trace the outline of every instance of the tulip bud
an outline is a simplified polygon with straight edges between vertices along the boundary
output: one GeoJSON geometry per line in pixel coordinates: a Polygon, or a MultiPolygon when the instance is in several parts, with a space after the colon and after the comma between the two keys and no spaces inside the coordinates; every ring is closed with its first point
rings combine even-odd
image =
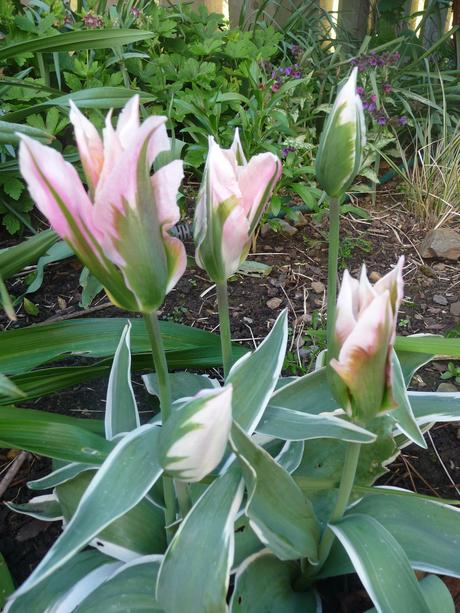
{"type": "Polygon", "coordinates": [[[357,78],[357,68],[354,68],[348,80],[340,90],[324,126],[321,136],[316,159],[316,175],[319,183],[329,196],[335,198],[343,195],[358,174],[361,164],[362,149],[365,143],[365,124],[361,98],[356,92],[357,78]]]}
{"type": "Polygon", "coordinates": [[[365,424],[380,413],[395,407],[392,391],[391,356],[396,334],[397,312],[402,299],[403,285],[402,274],[403,258],[400,258],[397,266],[373,286],[369,283],[363,266],[360,281],[354,279],[345,271],[337,302],[337,308],[335,326],[334,353],[339,356],[330,360],[330,366],[335,374],[333,378],[333,389],[337,400],[356,422],[365,424]]]}
{"type": "Polygon", "coordinates": [[[232,386],[228,385],[216,390],[203,390],[193,397],[185,399],[185,404],[175,409],[162,427],[160,439],[160,456],[165,472],[177,479],[190,482],[200,481],[218,465],[224,455],[232,422],[232,386]]]}
{"type": "Polygon", "coordinates": [[[211,279],[217,283],[222,283],[235,272],[247,256],[252,236],[260,220],[274,188],[281,175],[281,164],[277,157],[270,153],[264,153],[253,157],[246,162],[237,131],[232,147],[228,150],[220,149],[213,137],[209,137],[209,149],[204,176],[197,203],[194,222],[194,236],[196,247],[196,260],[198,265],[206,270],[211,279]]]}
{"type": "Polygon", "coordinates": [[[28,185],[31,196],[56,232],[71,245],[76,254],[104,286],[109,297],[114,303],[126,309],[149,313],[160,307],[166,295],[184,272],[186,263],[185,248],[180,241],[169,234],[170,228],[178,221],[180,216],[176,198],[180,182],[183,176],[182,164],[178,159],[163,166],[151,176],[150,169],[158,154],[171,148],[165,126],[166,118],[151,116],[141,125],[139,121],[139,99],[137,95],[127,103],[120,115],[116,130],[112,126],[109,112],[102,140],[95,128],[81,113],[75,105],[71,105],[70,119],[74,125],[77,143],[89,189],[87,193],[74,168],[54,149],[22,135],[19,156],[20,170],[28,185]]]}

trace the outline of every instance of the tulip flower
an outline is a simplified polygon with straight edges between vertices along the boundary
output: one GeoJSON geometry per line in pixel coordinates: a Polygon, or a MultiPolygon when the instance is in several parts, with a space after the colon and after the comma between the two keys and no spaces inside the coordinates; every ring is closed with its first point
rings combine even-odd
{"type": "Polygon", "coordinates": [[[88,187],[86,191],[76,171],[57,150],[43,145],[22,135],[19,156],[20,169],[35,203],[57,233],[70,245],[81,260],[103,284],[110,299],[116,304],[128,310],[135,310],[146,314],[157,310],[185,270],[186,258],[184,246],[178,239],[170,236],[169,229],[178,222],[180,213],[176,201],[178,189],[183,176],[182,161],[176,160],[164,165],[151,176],[151,167],[159,153],[169,151],[170,145],[165,126],[166,117],[152,116],[139,124],[139,96],[134,96],[125,106],[119,117],[116,129],[111,126],[111,111],[107,116],[102,138],[91,122],[71,103],[70,119],[74,127],[76,139],[88,187]]]}
{"type": "Polygon", "coordinates": [[[335,348],[339,358],[330,360],[330,366],[338,376],[346,392],[337,399],[356,421],[365,424],[376,415],[395,406],[392,393],[391,355],[396,335],[397,314],[403,295],[402,269],[405,258],[401,257],[396,267],[373,286],[369,283],[364,265],[359,282],[345,271],[337,302],[335,326],[335,348]]]}
{"type": "Polygon", "coordinates": [[[363,109],[361,99],[357,92],[357,68],[354,68],[348,80],[339,92],[322,132],[316,160],[316,176],[321,186],[331,198],[337,198],[344,194],[353,181],[360,169],[362,149],[365,143],[365,125],[363,109]]]}
{"type": "Polygon", "coordinates": [[[211,390],[201,390],[194,397],[180,400],[181,406],[174,408],[171,415],[162,427],[160,439],[160,456],[165,472],[175,478],[183,481],[194,482],[200,481],[218,465],[224,455],[232,423],[232,386],[228,385],[222,388],[211,390]]]}
{"type": "Polygon", "coordinates": [[[259,154],[246,162],[237,130],[232,146],[229,150],[220,149],[213,137],[209,137],[209,149],[204,176],[195,213],[194,228],[194,236],[196,247],[196,260],[198,265],[206,270],[211,279],[217,283],[223,283],[233,274],[247,257],[252,236],[260,220],[274,188],[281,175],[281,164],[278,158],[270,153],[259,154]]]}

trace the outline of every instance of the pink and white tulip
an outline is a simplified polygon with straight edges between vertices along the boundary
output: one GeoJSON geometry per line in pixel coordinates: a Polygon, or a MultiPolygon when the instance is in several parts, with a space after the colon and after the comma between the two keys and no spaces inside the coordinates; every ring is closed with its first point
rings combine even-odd
{"type": "Polygon", "coordinates": [[[195,213],[194,230],[197,264],[206,271],[212,280],[221,284],[232,275],[246,258],[250,247],[251,239],[281,175],[281,164],[278,158],[271,153],[265,153],[254,156],[247,162],[242,149],[237,129],[231,149],[226,150],[219,147],[213,137],[209,137],[209,149],[204,176],[195,213]]]}
{"type": "MultiPolygon", "coordinates": [[[[392,393],[391,356],[396,335],[397,314],[403,295],[402,269],[405,258],[401,257],[396,267],[373,286],[368,281],[364,265],[359,281],[353,278],[345,271],[337,302],[335,329],[335,352],[338,357],[331,360],[330,365],[340,379],[343,393],[337,399],[344,404],[343,408],[360,423],[365,423],[378,414],[395,406],[392,393]]],[[[334,387],[339,390],[340,385],[334,387]]]]}
{"type": "Polygon", "coordinates": [[[89,190],[88,194],[76,171],[55,149],[43,145],[22,135],[19,156],[20,169],[35,203],[57,233],[68,242],[82,261],[103,284],[110,298],[123,308],[147,313],[158,309],[167,293],[172,289],[185,270],[186,262],[185,248],[179,239],[170,236],[169,231],[179,220],[180,214],[176,200],[180,183],[183,177],[182,162],[176,159],[164,165],[151,176],[151,168],[159,153],[170,151],[170,145],[165,126],[166,117],[152,115],[141,124],[139,118],[139,96],[134,96],[125,106],[119,117],[116,129],[111,124],[111,111],[107,116],[102,138],[91,122],[71,103],[70,119],[74,127],[76,139],[89,190]]]}

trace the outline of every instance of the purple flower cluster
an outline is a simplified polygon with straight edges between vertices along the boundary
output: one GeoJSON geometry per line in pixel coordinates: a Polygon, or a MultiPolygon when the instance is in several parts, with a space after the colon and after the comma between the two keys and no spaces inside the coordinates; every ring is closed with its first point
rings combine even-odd
{"type": "Polygon", "coordinates": [[[288,78],[299,79],[302,77],[302,73],[298,64],[294,64],[294,65],[286,67],[278,67],[273,69],[271,74],[271,78],[273,82],[270,89],[274,92],[277,92],[280,88],[284,81],[288,78]]]}
{"type": "Polygon", "coordinates": [[[376,52],[372,52],[366,55],[361,56],[357,58],[353,58],[350,62],[353,66],[357,66],[360,73],[370,68],[390,66],[394,66],[399,61],[401,56],[399,52],[395,51],[396,52],[384,52],[381,54],[377,54],[376,52]]]}
{"type": "Polygon", "coordinates": [[[135,7],[133,7],[130,9],[130,13],[136,18],[138,18],[139,17],[141,13],[139,9],[135,7]]]}
{"type": "Polygon", "coordinates": [[[281,153],[282,158],[286,158],[290,152],[294,152],[296,148],[289,146],[285,147],[283,147],[281,153]]]}
{"type": "Polygon", "coordinates": [[[104,24],[103,19],[101,16],[95,15],[90,12],[84,16],[82,21],[83,21],[84,26],[85,26],[90,29],[95,29],[103,27],[104,24]]]}
{"type": "MultiPolygon", "coordinates": [[[[364,88],[360,86],[356,87],[356,92],[362,99],[363,109],[368,111],[373,118],[377,123],[377,124],[382,126],[387,125],[390,120],[388,116],[383,108],[377,109],[377,98],[376,94],[367,95],[364,88]]],[[[396,122],[402,126],[407,124],[407,116],[401,116],[390,121],[396,122]]],[[[383,86],[383,93],[389,95],[392,91],[392,85],[386,82],[383,86]]]]}
{"type": "Polygon", "coordinates": [[[292,56],[296,62],[300,61],[301,58],[303,54],[303,50],[301,46],[297,44],[293,44],[292,46],[291,44],[290,51],[292,56]]]}

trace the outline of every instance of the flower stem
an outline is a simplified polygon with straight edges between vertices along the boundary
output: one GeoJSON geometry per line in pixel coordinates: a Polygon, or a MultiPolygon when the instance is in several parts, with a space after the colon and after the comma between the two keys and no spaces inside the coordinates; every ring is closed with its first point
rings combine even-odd
{"type": "MultiPolygon", "coordinates": [[[[356,473],[360,452],[361,444],[357,443],[347,443],[344,461],[340,483],[335,505],[330,517],[328,523],[333,523],[339,520],[343,515],[348,505],[356,473]]],[[[333,531],[327,526],[322,535],[319,545],[318,560],[318,564],[314,565],[308,564],[308,560],[301,560],[301,574],[296,581],[295,588],[299,591],[303,591],[309,588],[315,577],[322,568],[328,557],[335,538],[333,531]]]]}
{"type": "Polygon", "coordinates": [[[340,212],[339,198],[330,198],[328,250],[328,272],[327,295],[327,333],[328,363],[332,357],[337,357],[332,354],[334,345],[334,332],[336,313],[337,287],[337,274],[339,246],[340,212]]]}
{"type": "MultiPolygon", "coordinates": [[[[154,367],[157,378],[159,392],[162,423],[165,423],[170,414],[171,408],[171,394],[167,363],[157,315],[155,312],[144,315],[144,319],[151,346],[154,367]]],[[[173,530],[172,526],[176,519],[176,501],[173,481],[170,477],[163,476],[163,488],[165,507],[165,525],[168,542],[170,541],[173,535],[173,530]]]]}
{"type": "Polygon", "coordinates": [[[232,350],[230,325],[228,299],[227,281],[216,284],[217,290],[220,333],[224,374],[225,378],[228,376],[232,363],[232,350]]]}

